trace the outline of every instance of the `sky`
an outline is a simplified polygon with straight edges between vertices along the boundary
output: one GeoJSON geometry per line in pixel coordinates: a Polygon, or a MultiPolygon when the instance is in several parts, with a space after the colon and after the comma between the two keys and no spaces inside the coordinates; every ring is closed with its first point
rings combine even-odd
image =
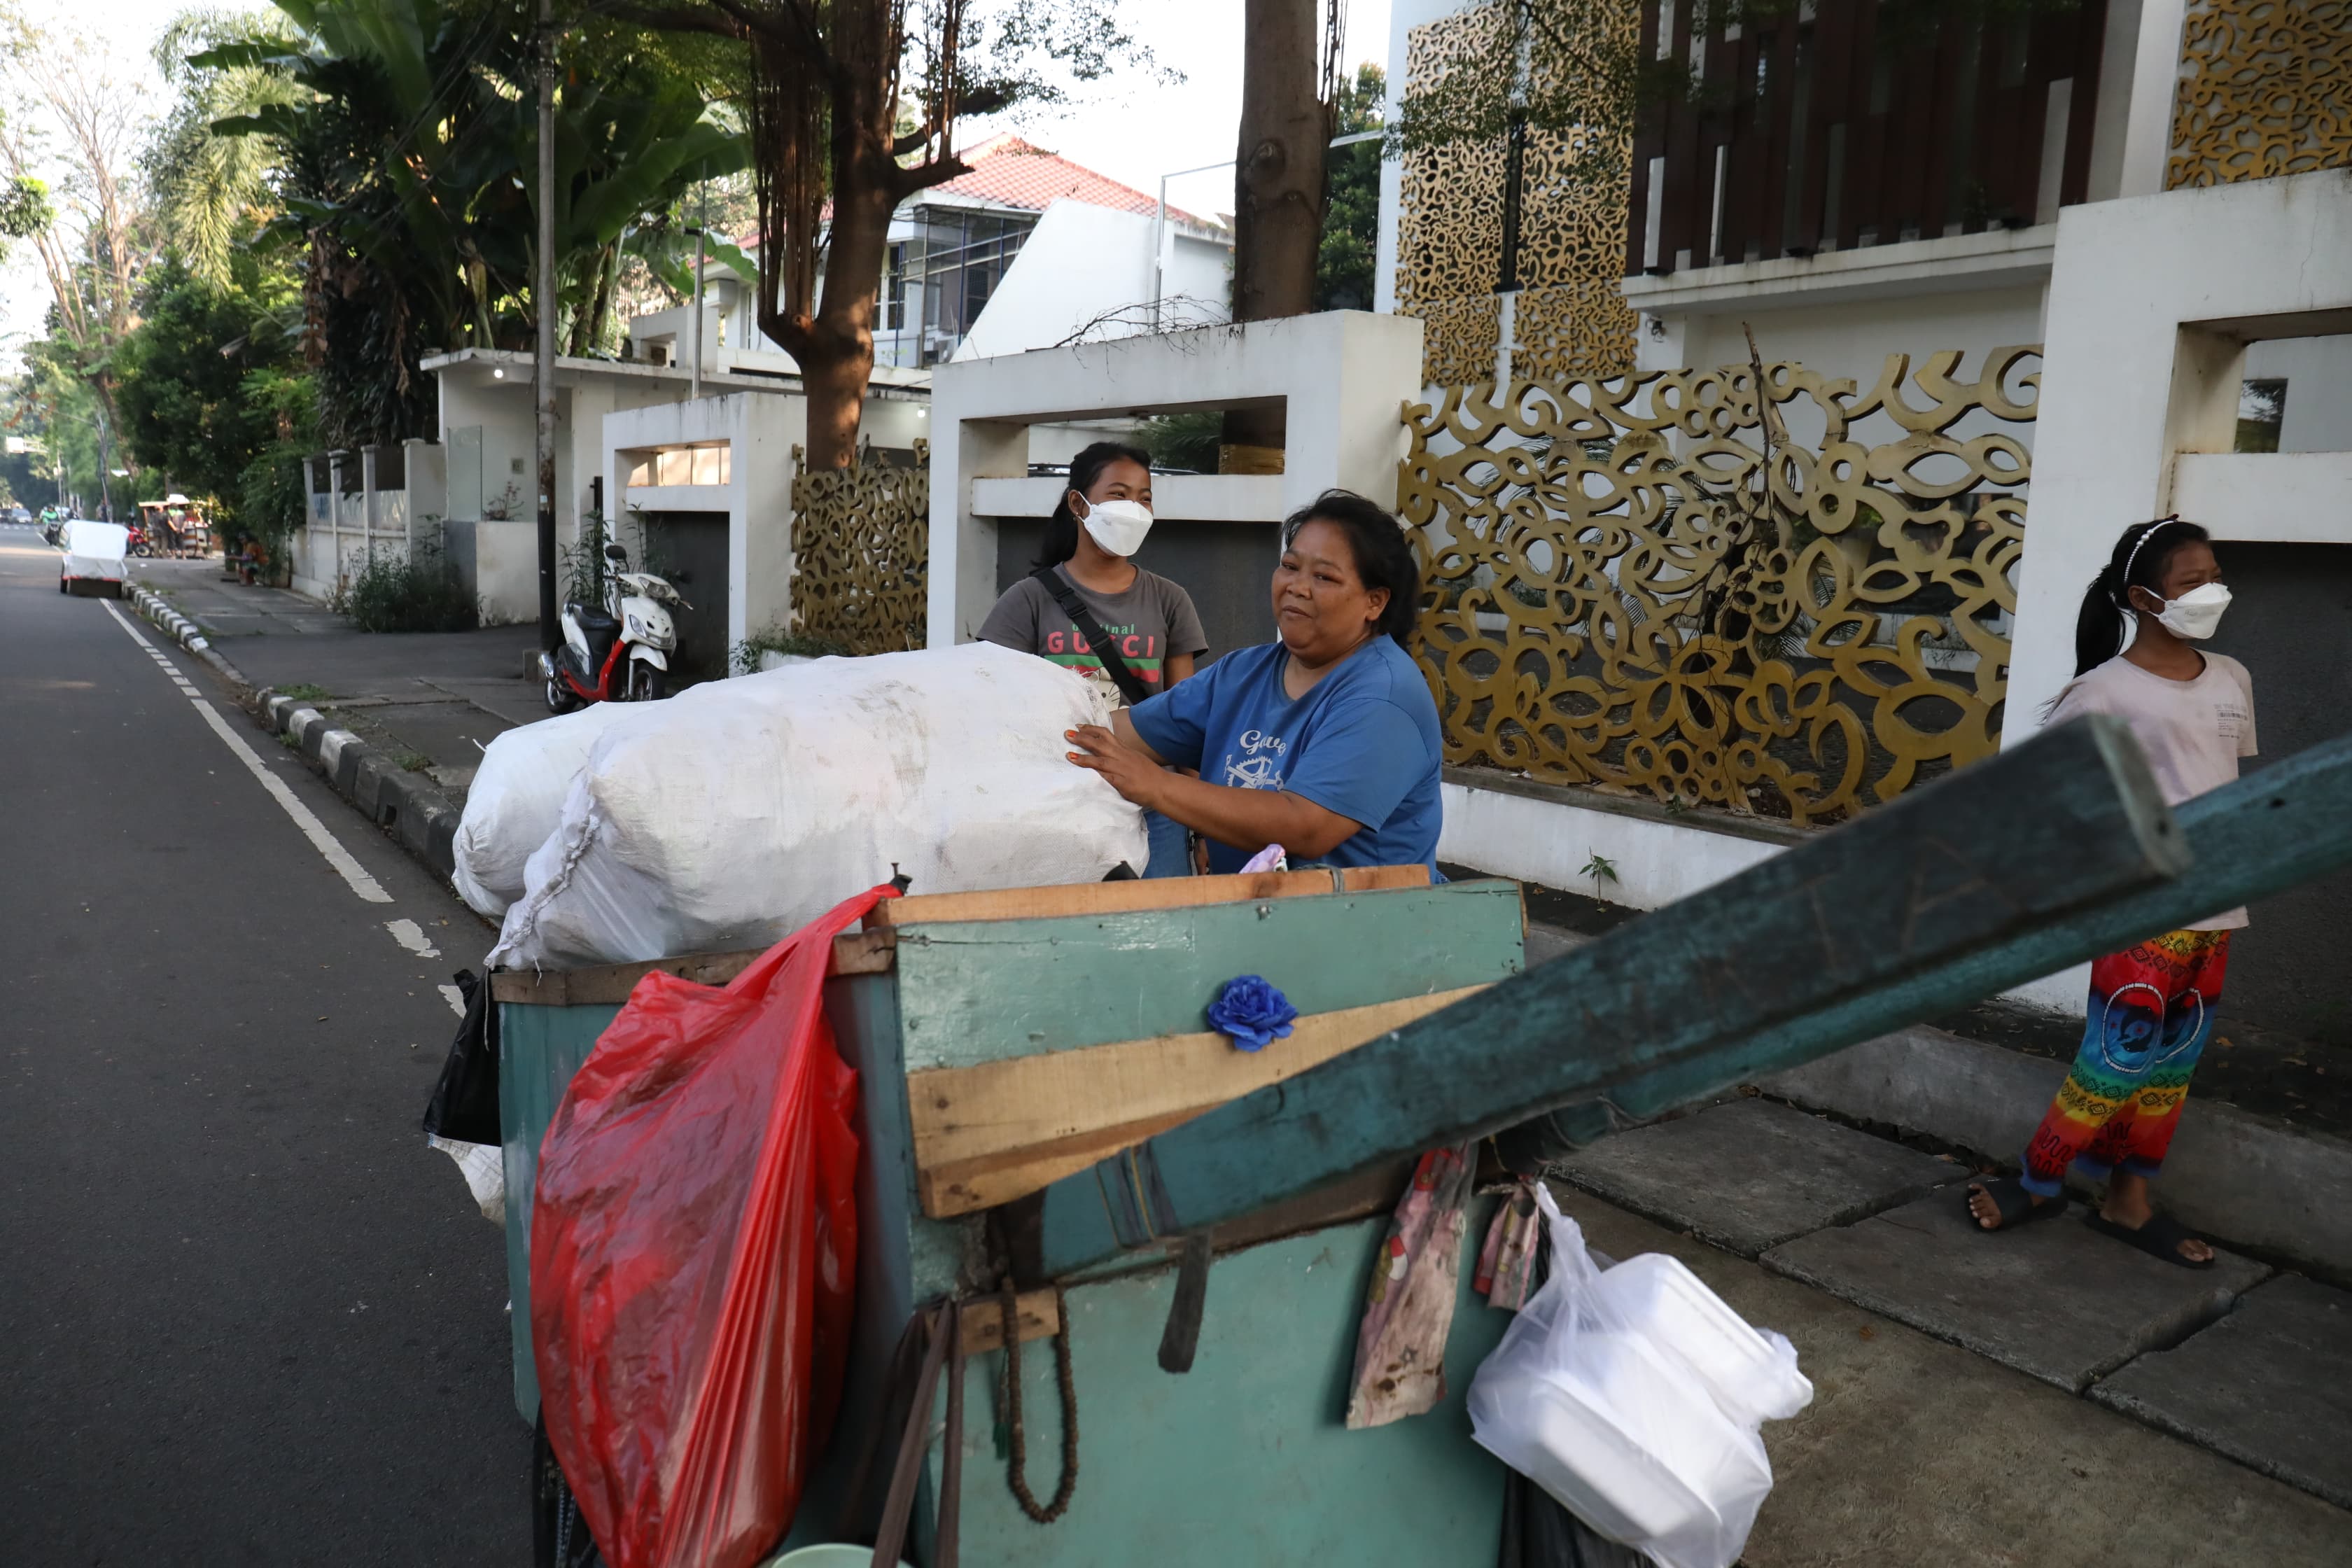
{"type": "MultiPolygon", "coordinates": [[[[993,129],[1011,130],[1049,150],[1151,195],[1163,174],[1230,161],[1236,150],[1244,0],[1123,0],[1123,14],[1135,37],[1184,79],[1165,85],[1129,69],[1087,91],[1083,100],[1050,114],[1000,127],[978,122],[967,130],[965,145],[993,129]]],[[[187,0],[100,0],[106,25],[93,47],[112,50],[126,79],[159,94],[162,87],[148,57],[153,42],[187,0]]],[[[29,253],[21,245],[0,268],[0,361],[11,361],[28,335],[38,333],[47,301],[47,290],[29,253]]],[[[1349,0],[1345,62],[1385,61],[1390,0],[1349,0]]],[[[1220,167],[1170,181],[1170,203],[1206,216],[1231,210],[1233,171],[1220,167]]],[[[36,24],[68,29],[94,15],[89,0],[26,0],[24,10],[36,24]]],[[[267,10],[258,0],[205,0],[220,9],[267,10]]]]}

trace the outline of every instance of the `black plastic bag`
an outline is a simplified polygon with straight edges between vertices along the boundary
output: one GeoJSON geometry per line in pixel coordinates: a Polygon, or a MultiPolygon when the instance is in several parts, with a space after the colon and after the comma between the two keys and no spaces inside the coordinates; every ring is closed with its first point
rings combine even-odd
{"type": "Polygon", "coordinates": [[[422,1121],[426,1133],[449,1141],[496,1146],[502,1142],[499,1087],[499,1055],[496,1033],[496,1010],[490,1000],[490,986],[468,971],[460,971],[452,978],[467,998],[466,1012],[422,1121]]]}

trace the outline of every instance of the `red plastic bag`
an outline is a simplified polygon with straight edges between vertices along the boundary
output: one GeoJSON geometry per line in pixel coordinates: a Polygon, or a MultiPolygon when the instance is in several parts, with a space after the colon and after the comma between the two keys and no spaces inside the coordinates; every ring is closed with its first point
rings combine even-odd
{"type": "Polygon", "coordinates": [[[821,1000],[833,938],[892,891],[880,887],[854,898],[777,945],[722,990],[655,973],[640,982],[571,1083],[542,1142],[532,1219],[530,1310],[546,1433],[592,1532],[612,1568],[747,1568],[782,1536],[798,1504],[812,1455],[831,1429],[850,1336],[856,1261],[855,1073],[841,1061],[821,1000]]]}

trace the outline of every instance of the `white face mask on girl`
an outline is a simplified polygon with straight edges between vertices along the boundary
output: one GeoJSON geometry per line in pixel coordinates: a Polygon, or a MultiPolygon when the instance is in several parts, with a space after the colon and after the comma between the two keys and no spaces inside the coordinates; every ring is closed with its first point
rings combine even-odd
{"type": "Polygon", "coordinates": [[[1120,557],[1131,556],[1144,542],[1154,521],[1150,510],[1140,503],[1130,500],[1111,500],[1087,503],[1089,509],[1081,520],[1088,534],[1104,551],[1120,557]]]}
{"type": "Polygon", "coordinates": [[[2207,583],[2175,599],[2161,601],[2165,607],[2156,619],[2177,637],[2200,641],[2211,637],[2232,598],[2228,588],[2220,583],[2207,583]]]}

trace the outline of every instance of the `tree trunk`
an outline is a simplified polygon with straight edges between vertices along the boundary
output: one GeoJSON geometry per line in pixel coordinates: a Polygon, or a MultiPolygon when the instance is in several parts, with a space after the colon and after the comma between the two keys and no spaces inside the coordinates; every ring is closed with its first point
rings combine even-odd
{"type": "Polygon", "coordinates": [[[854,466],[864,400],[874,363],[873,329],[890,223],[903,190],[903,173],[889,155],[889,108],[857,82],[835,90],[832,178],[832,216],[826,239],[821,301],[814,317],[761,314],[761,331],[792,354],[799,367],[807,400],[807,467],[812,470],[854,466]]]}
{"type": "MultiPolygon", "coordinates": [[[[1236,321],[1270,320],[1306,313],[1312,310],[1324,206],[1329,109],[1321,100],[1320,8],[1317,0],[1245,0],[1243,99],[1236,161],[1233,316],[1236,321]]],[[[1221,464],[1245,469],[1263,466],[1266,449],[1278,451],[1285,438],[1281,411],[1234,410],[1225,415],[1223,441],[1227,448],[1258,449],[1221,455],[1221,464]]]]}
{"type": "Polygon", "coordinates": [[[1246,0],[1243,99],[1235,174],[1235,234],[1233,316],[1239,322],[1306,314],[1312,307],[1324,205],[1328,108],[1320,100],[1320,20],[1317,0],[1246,0]]]}

